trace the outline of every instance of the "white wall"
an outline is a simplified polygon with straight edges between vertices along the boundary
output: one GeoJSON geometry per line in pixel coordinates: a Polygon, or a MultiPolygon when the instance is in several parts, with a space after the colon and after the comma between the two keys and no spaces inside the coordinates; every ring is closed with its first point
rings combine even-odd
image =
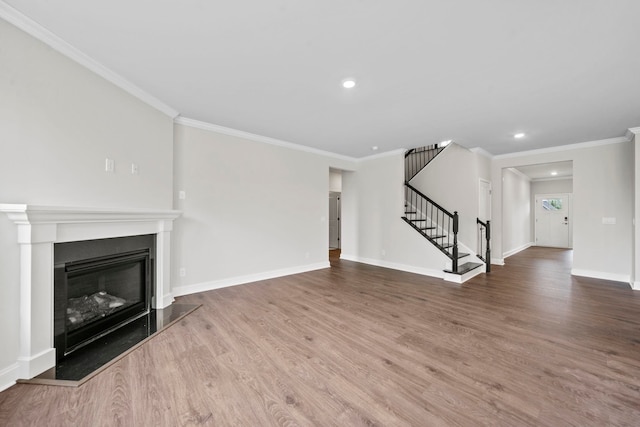
{"type": "Polygon", "coordinates": [[[341,192],[342,190],[342,172],[333,170],[331,170],[329,176],[329,191],[334,192],[341,192]]]}
{"type": "Polygon", "coordinates": [[[631,274],[631,252],[633,181],[633,168],[632,143],[615,139],[610,141],[603,141],[581,144],[575,146],[495,157],[492,165],[493,187],[493,251],[496,257],[502,257],[506,249],[503,245],[502,235],[504,226],[501,208],[503,202],[502,185],[498,181],[502,174],[502,168],[571,160],[573,164],[574,254],[572,272],[576,274],[628,282],[631,274]],[[616,225],[602,225],[602,217],[616,217],[616,225]]]}
{"type": "Polygon", "coordinates": [[[531,195],[530,193],[531,183],[529,179],[521,173],[512,169],[508,168],[502,170],[502,212],[503,216],[502,233],[502,245],[505,257],[515,253],[530,246],[532,242],[531,225],[532,221],[531,206],[531,195]]]}
{"type": "Polygon", "coordinates": [[[135,98],[4,21],[0,19],[0,39],[3,45],[0,54],[0,124],[2,131],[0,165],[0,196],[3,203],[25,203],[53,205],[70,205],[79,204],[85,206],[170,208],[172,183],[172,119],[135,98]],[[116,160],[116,173],[108,174],[103,170],[106,156],[116,160]],[[140,175],[133,175],[128,171],[132,162],[139,164],[140,175]]]}
{"type": "Polygon", "coordinates": [[[535,194],[546,194],[569,193],[573,193],[573,179],[561,179],[555,180],[531,181],[531,202],[533,205],[534,199],[535,194]]]}
{"type": "MultiPolygon", "coordinates": [[[[22,203],[46,205],[113,207],[172,208],[172,152],[173,122],[171,118],[154,109],[6,22],[0,18],[0,203],[22,203]],[[108,174],[103,171],[106,156],[116,160],[116,173],[108,174]],[[140,175],[132,175],[127,171],[132,161],[139,165],[140,175]]],[[[0,389],[15,379],[13,369],[18,353],[17,333],[19,296],[19,250],[16,240],[16,228],[5,216],[0,215],[0,343],[0,389]]]]}
{"type": "Polygon", "coordinates": [[[175,191],[186,191],[186,200],[175,199],[176,207],[184,213],[175,223],[172,239],[173,292],[178,295],[270,277],[328,267],[328,215],[329,169],[335,163],[330,157],[263,143],[189,126],[176,125],[175,132],[175,191]],[[186,276],[182,277],[178,274],[180,268],[185,268],[186,276]]]}

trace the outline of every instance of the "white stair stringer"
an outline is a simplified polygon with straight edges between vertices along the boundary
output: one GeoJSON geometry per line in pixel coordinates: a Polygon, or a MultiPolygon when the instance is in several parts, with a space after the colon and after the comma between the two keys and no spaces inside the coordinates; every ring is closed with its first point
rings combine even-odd
{"type": "MultiPolygon", "coordinates": [[[[459,266],[467,262],[479,263],[481,266],[461,275],[462,274],[458,274],[444,272],[443,280],[456,283],[463,283],[476,276],[481,274],[486,273],[486,263],[476,256],[477,254],[464,244],[458,242],[459,252],[467,253],[470,254],[458,260],[459,266]]],[[[450,269],[452,261],[447,257],[447,269],[450,269]]]]}

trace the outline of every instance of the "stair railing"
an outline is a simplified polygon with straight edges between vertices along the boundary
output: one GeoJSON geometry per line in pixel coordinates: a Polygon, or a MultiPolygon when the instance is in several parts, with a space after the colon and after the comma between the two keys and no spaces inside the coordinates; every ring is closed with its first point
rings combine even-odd
{"type": "Polygon", "coordinates": [[[441,144],[433,144],[427,146],[411,149],[405,153],[405,181],[408,182],[416,175],[446,147],[441,144]]]}
{"type": "Polygon", "coordinates": [[[478,229],[478,248],[477,255],[480,259],[484,261],[486,265],[486,272],[489,273],[491,268],[491,261],[490,238],[491,232],[490,221],[483,222],[478,217],[477,221],[478,229]]]}
{"type": "Polygon", "coordinates": [[[431,242],[442,252],[452,260],[452,272],[458,272],[458,246],[457,237],[459,225],[458,212],[451,213],[442,207],[405,181],[405,216],[401,218],[410,225],[431,242]]]}

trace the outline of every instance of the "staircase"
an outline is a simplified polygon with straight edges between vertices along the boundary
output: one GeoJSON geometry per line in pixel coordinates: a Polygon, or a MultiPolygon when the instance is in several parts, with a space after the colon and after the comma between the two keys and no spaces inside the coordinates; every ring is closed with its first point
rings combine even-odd
{"type": "Polygon", "coordinates": [[[450,212],[432,200],[427,196],[411,185],[410,181],[439,154],[446,148],[441,143],[409,150],[405,155],[405,215],[401,218],[430,242],[451,260],[451,268],[444,271],[446,280],[460,283],[484,271],[484,263],[469,261],[461,263],[464,258],[471,258],[470,253],[459,252],[458,234],[459,228],[459,217],[457,212],[450,212]]]}

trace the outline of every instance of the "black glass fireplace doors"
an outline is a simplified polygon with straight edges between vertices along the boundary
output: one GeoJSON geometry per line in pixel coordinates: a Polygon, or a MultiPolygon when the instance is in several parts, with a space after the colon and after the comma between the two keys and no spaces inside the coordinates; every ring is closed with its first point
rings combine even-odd
{"type": "MultiPolygon", "coordinates": [[[[115,239],[102,239],[91,243],[106,246],[101,249],[90,248],[91,242],[80,242],[80,247],[70,252],[76,253],[67,262],[56,262],[54,273],[54,337],[57,357],[58,361],[67,354],[103,335],[149,312],[151,296],[153,244],[148,247],[142,247],[138,244],[113,244],[115,239]],[[98,254],[87,258],[82,256],[98,254]]],[[[63,247],[61,252],[69,252],[68,247],[63,247]]]]}

